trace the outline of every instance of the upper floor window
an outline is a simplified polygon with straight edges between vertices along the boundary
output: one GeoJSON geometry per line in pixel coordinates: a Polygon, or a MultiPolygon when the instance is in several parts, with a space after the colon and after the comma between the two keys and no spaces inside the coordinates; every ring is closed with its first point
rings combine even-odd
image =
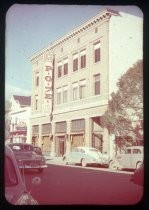
{"type": "Polygon", "coordinates": [[[73,56],[73,71],[77,71],[78,69],[78,53],[74,55],[73,56]]]}
{"type": "Polygon", "coordinates": [[[63,88],[63,103],[67,103],[68,91],[68,87],[66,86],[64,87],[63,88]]]}
{"type": "Polygon", "coordinates": [[[58,88],[57,91],[57,104],[61,104],[62,100],[61,99],[61,88],[58,88]]]}
{"type": "Polygon", "coordinates": [[[62,62],[59,62],[58,65],[58,78],[62,76],[62,62]]]}
{"type": "Polygon", "coordinates": [[[95,31],[96,34],[98,32],[98,28],[96,26],[95,31]]]}
{"type": "Polygon", "coordinates": [[[38,96],[36,94],[35,99],[35,110],[38,110],[38,96]]]}
{"type": "Polygon", "coordinates": [[[95,63],[100,61],[100,42],[99,42],[95,44],[94,45],[94,59],[95,63]]]}
{"type": "Polygon", "coordinates": [[[68,59],[65,59],[64,62],[64,75],[68,74],[68,59]]]}
{"type": "Polygon", "coordinates": [[[80,99],[87,97],[86,96],[86,80],[82,80],[81,82],[80,80],[80,99]]]}
{"type": "Polygon", "coordinates": [[[86,67],[86,50],[82,50],[84,51],[81,51],[80,55],[81,57],[81,69],[86,67]]]}
{"type": "Polygon", "coordinates": [[[100,74],[98,74],[94,76],[94,93],[95,95],[99,95],[100,93],[100,74]]]}
{"type": "Polygon", "coordinates": [[[36,72],[35,75],[35,86],[39,86],[39,72],[36,72]]]}
{"type": "Polygon", "coordinates": [[[78,98],[78,83],[73,83],[73,90],[72,88],[73,94],[72,92],[73,95],[72,96],[73,100],[77,100],[78,98]]]}

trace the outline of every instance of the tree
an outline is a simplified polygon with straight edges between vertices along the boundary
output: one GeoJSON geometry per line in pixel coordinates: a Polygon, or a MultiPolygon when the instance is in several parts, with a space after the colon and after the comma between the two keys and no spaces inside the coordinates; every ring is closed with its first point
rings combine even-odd
{"type": "Polygon", "coordinates": [[[120,142],[121,146],[122,146],[129,142],[127,142],[127,140],[129,135],[135,136],[135,140],[137,140],[141,138],[143,139],[143,133],[138,131],[143,130],[143,64],[142,60],[140,60],[134,64],[133,67],[129,68],[126,73],[122,75],[119,79],[117,83],[118,90],[115,94],[114,91],[111,95],[111,99],[109,100],[108,107],[107,111],[104,114],[101,119],[101,122],[102,126],[107,128],[110,134],[115,134],[115,136],[119,136],[124,140],[120,142]]]}

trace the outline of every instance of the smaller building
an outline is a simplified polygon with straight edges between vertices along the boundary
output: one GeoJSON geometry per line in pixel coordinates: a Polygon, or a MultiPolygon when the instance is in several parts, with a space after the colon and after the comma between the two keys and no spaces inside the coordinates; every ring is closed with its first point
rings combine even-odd
{"type": "Polygon", "coordinates": [[[23,96],[13,95],[11,98],[10,102],[11,104],[9,120],[10,120],[10,142],[19,142],[24,143],[22,142],[31,143],[30,136],[30,113],[31,101],[31,97],[29,96],[23,96]]]}

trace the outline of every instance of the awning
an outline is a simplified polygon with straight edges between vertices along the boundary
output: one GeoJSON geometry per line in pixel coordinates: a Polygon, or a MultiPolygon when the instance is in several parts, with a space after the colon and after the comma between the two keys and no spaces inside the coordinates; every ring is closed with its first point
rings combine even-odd
{"type": "Polygon", "coordinates": [[[22,135],[26,136],[27,132],[26,130],[18,130],[16,131],[10,132],[11,137],[12,136],[17,135],[22,135]]]}

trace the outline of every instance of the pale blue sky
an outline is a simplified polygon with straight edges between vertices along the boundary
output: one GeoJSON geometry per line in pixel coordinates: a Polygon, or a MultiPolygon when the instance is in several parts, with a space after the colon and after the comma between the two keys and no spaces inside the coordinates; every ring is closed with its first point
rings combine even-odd
{"type": "Polygon", "coordinates": [[[8,9],[6,16],[6,45],[5,43],[6,55],[5,61],[6,65],[5,73],[6,79],[5,78],[6,90],[6,99],[9,99],[12,94],[29,95],[31,92],[31,77],[32,67],[30,61],[30,57],[35,53],[43,48],[48,46],[48,44],[55,41],[62,36],[89,19],[106,8],[116,9],[115,10],[127,12],[134,15],[140,16],[142,17],[143,15],[141,11],[138,7],[134,6],[112,6],[106,5],[102,6],[98,5],[93,6],[93,5],[39,5],[15,4],[8,9]]]}

